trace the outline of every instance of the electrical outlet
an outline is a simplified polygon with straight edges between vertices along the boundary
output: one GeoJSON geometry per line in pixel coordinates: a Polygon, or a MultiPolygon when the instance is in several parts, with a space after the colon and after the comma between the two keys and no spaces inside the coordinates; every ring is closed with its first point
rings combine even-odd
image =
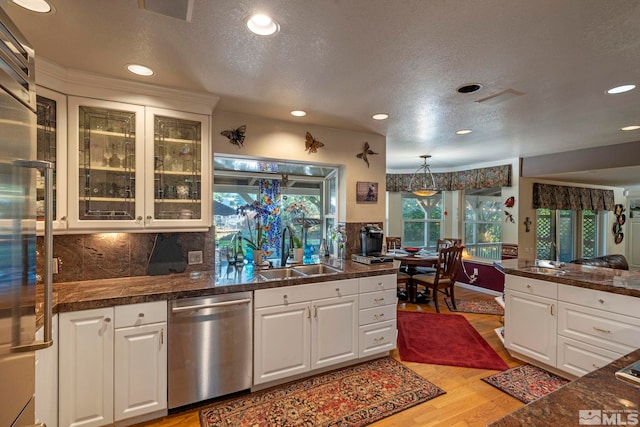
{"type": "Polygon", "coordinates": [[[191,265],[198,264],[202,264],[203,262],[203,252],[201,251],[189,251],[188,254],[188,264],[191,265]]]}
{"type": "Polygon", "coordinates": [[[478,268],[474,268],[473,273],[473,275],[477,277],[478,275],[478,268]]]}
{"type": "Polygon", "coordinates": [[[52,274],[58,274],[59,272],[59,258],[55,257],[53,257],[52,260],[52,274]]]}

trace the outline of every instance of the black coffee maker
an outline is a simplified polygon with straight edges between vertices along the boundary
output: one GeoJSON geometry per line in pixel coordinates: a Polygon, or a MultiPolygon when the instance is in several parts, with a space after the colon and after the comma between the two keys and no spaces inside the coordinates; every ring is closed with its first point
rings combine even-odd
{"type": "Polygon", "coordinates": [[[360,234],[361,250],[361,256],[381,256],[384,236],[383,230],[377,226],[369,224],[361,228],[360,234]]]}

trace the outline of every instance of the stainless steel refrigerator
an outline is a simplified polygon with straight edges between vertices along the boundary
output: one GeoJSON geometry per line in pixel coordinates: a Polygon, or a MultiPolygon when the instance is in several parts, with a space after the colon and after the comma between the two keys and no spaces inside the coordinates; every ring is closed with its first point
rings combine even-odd
{"type": "Polygon", "coordinates": [[[35,350],[48,347],[52,344],[51,329],[51,220],[52,172],[49,163],[36,160],[36,110],[34,64],[34,51],[0,6],[0,426],[20,427],[34,425],[35,389],[35,350]],[[46,183],[45,194],[45,252],[44,285],[45,315],[44,319],[45,339],[41,342],[35,342],[36,316],[35,312],[36,290],[36,173],[44,174],[46,183]]]}

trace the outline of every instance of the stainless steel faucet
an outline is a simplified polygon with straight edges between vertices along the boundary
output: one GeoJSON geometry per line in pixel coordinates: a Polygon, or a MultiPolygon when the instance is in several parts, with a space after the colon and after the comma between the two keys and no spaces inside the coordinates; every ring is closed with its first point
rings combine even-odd
{"type": "Polygon", "coordinates": [[[289,255],[289,251],[293,248],[293,232],[290,226],[286,226],[282,228],[281,237],[281,267],[285,267],[289,255]],[[288,233],[289,237],[289,242],[286,252],[285,249],[285,233],[288,233]]]}

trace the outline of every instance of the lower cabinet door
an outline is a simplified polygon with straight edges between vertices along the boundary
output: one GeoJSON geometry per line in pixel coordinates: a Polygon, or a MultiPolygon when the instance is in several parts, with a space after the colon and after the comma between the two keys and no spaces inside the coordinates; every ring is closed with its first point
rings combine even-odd
{"type": "Polygon", "coordinates": [[[312,301],[313,320],[312,324],[311,365],[311,370],[352,360],[358,357],[358,295],[312,301]]]}
{"type": "Polygon", "coordinates": [[[167,363],[166,322],[146,325],[115,329],[114,392],[114,415],[115,421],[135,417],[167,408],[167,363]]]}
{"type": "Polygon", "coordinates": [[[260,384],[306,372],[310,370],[310,332],[311,316],[310,303],[306,302],[255,309],[254,315],[254,384],[260,384]]]}
{"type": "Polygon", "coordinates": [[[59,425],[66,427],[96,427],[113,423],[113,330],[113,308],[103,308],[59,314],[59,425]]]}

